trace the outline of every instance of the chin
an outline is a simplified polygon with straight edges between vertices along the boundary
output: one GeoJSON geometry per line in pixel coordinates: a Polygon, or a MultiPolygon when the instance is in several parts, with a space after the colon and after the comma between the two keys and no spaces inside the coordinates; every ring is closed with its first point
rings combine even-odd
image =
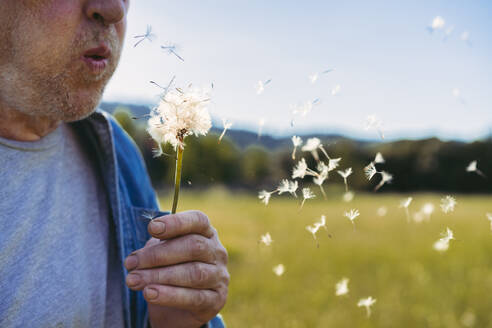
{"type": "Polygon", "coordinates": [[[63,115],[62,121],[66,122],[72,122],[84,119],[90,115],[96,110],[99,103],[102,97],[103,90],[98,91],[90,90],[92,91],[79,92],[71,95],[67,103],[64,107],[62,115],[63,115]]]}

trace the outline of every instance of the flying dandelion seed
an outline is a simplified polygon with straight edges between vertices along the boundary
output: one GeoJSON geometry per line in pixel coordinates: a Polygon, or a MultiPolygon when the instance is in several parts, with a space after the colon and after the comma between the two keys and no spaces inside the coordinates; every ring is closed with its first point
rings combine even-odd
{"type": "Polygon", "coordinates": [[[466,43],[470,46],[472,46],[472,44],[470,40],[470,33],[467,31],[463,31],[460,36],[460,39],[466,43]]]}
{"type": "Polygon", "coordinates": [[[345,189],[346,192],[348,192],[348,186],[347,179],[353,172],[351,167],[344,171],[340,171],[340,170],[337,171],[340,176],[344,179],[345,189]]]}
{"type": "Polygon", "coordinates": [[[313,84],[318,80],[319,76],[319,74],[317,73],[315,73],[313,74],[308,77],[311,83],[312,84],[313,84]]]}
{"type": "Polygon", "coordinates": [[[365,130],[374,129],[376,130],[379,135],[381,139],[384,139],[384,134],[382,129],[383,125],[383,122],[378,118],[374,115],[369,115],[366,120],[365,125],[365,130]]]}
{"type": "Polygon", "coordinates": [[[422,207],[420,211],[420,213],[422,213],[426,221],[429,221],[431,217],[435,210],[435,208],[434,204],[430,203],[425,203],[422,207]]]}
{"type": "Polygon", "coordinates": [[[335,288],[335,295],[338,296],[346,295],[349,293],[348,282],[349,284],[349,279],[344,277],[340,281],[336,283],[335,288]]]}
{"type": "Polygon", "coordinates": [[[225,119],[222,119],[223,125],[223,130],[218,140],[219,145],[220,143],[226,132],[226,131],[232,127],[233,123],[229,122],[225,119]]]}
{"type": "Polygon", "coordinates": [[[341,86],[340,85],[336,85],[331,91],[332,96],[335,96],[339,94],[341,90],[341,86]]]}
{"type": "Polygon", "coordinates": [[[304,204],[306,200],[315,198],[316,197],[314,193],[312,192],[310,188],[304,188],[302,189],[303,199],[300,208],[301,209],[302,209],[304,204]]]}
{"type": "Polygon", "coordinates": [[[354,222],[357,217],[361,215],[357,209],[352,209],[348,212],[345,212],[344,215],[346,217],[350,220],[353,226],[355,232],[355,222],[354,222]]]}
{"type": "Polygon", "coordinates": [[[165,98],[167,94],[171,88],[175,80],[176,76],[173,76],[166,87],[163,87],[161,86],[157,83],[153,81],[150,81],[150,83],[154,85],[163,90],[164,90],[162,94],[160,96],[161,100],[165,100],[165,98]]]}
{"type": "Polygon", "coordinates": [[[490,223],[490,229],[492,232],[492,213],[486,213],[486,216],[490,223]]]}
{"type": "Polygon", "coordinates": [[[443,38],[443,42],[446,42],[447,40],[452,34],[454,30],[454,26],[452,26],[448,27],[445,31],[445,34],[443,38]]]}
{"type": "Polygon", "coordinates": [[[354,198],[355,194],[353,192],[349,191],[349,192],[344,193],[343,197],[343,201],[347,203],[351,202],[354,198]]]}
{"type": "Polygon", "coordinates": [[[184,62],[184,59],[177,53],[178,49],[178,46],[175,44],[173,44],[169,43],[169,44],[161,46],[161,50],[162,49],[168,53],[168,54],[172,54],[182,61],[184,62]]]}
{"type": "Polygon", "coordinates": [[[445,25],[445,20],[440,16],[436,16],[432,21],[430,26],[427,28],[430,33],[433,33],[434,31],[443,29],[445,25]]]}
{"type": "Polygon", "coordinates": [[[258,241],[266,246],[270,246],[271,245],[273,241],[270,234],[267,232],[266,234],[262,235],[261,234],[260,241],[258,241]]]}
{"type": "Polygon", "coordinates": [[[279,195],[280,195],[287,192],[297,198],[296,190],[298,189],[298,182],[296,181],[290,181],[286,179],[285,179],[283,180],[282,180],[277,190],[279,195]]]}
{"type": "Polygon", "coordinates": [[[453,197],[448,195],[448,196],[445,197],[441,199],[441,205],[440,205],[443,212],[447,214],[448,213],[454,211],[455,207],[457,203],[456,199],[453,197]]]}
{"type": "Polygon", "coordinates": [[[303,142],[301,138],[297,136],[294,135],[291,139],[294,147],[292,154],[292,159],[295,160],[296,151],[298,147],[302,145],[303,142]]]}
{"type": "Polygon", "coordinates": [[[273,273],[274,271],[275,275],[279,276],[279,277],[283,275],[285,271],[285,268],[283,264],[280,264],[278,265],[273,268],[273,273]]]}
{"type": "Polygon", "coordinates": [[[382,217],[386,216],[388,211],[387,212],[387,207],[383,206],[382,206],[377,209],[377,215],[381,217],[382,217]]]}
{"type": "Polygon", "coordinates": [[[367,316],[370,317],[371,315],[371,307],[376,303],[376,299],[373,299],[370,295],[369,297],[364,299],[360,299],[357,304],[358,307],[365,307],[367,312],[367,316]]]}
{"type": "Polygon", "coordinates": [[[293,169],[292,178],[293,179],[299,178],[303,178],[307,175],[314,176],[318,176],[318,173],[308,168],[307,164],[304,158],[301,158],[301,159],[293,169]]]}
{"type": "Polygon", "coordinates": [[[455,240],[453,231],[449,228],[446,228],[446,232],[445,232],[441,234],[442,238],[435,242],[433,246],[434,250],[438,251],[439,252],[444,252],[448,250],[449,248],[450,242],[451,240],[455,240]]]}
{"type": "Polygon", "coordinates": [[[476,160],[474,161],[473,161],[467,166],[466,171],[469,172],[473,172],[483,177],[484,178],[486,178],[485,174],[481,171],[478,169],[477,165],[478,165],[476,160]]]}
{"type": "Polygon", "coordinates": [[[364,168],[364,172],[366,177],[369,181],[378,173],[375,166],[373,162],[372,162],[364,168]]]}
{"type": "Polygon", "coordinates": [[[258,123],[258,132],[257,137],[258,141],[260,139],[262,135],[262,131],[264,126],[266,122],[267,121],[263,118],[261,118],[258,123]]]}
{"type": "Polygon", "coordinates": [[[411,203],[413,199],[412,197],[409,197],[401,201],[400,206],[400,208],[404,208],[405,210],[406,215],[407,219],[407,222],[410,222],[410,219],[409,206],[411,203]]]}
{"type": "Polygon", "coordinates": [[[384,185],[387,184],[391,183],[393,179],[393,175],[390,174],[390,173],[383,171],[379,172],[378,172],[381,176],[381,180],[379,184],[376,186],[374,190],[377,191],[384,185]]]}
{"type": "Polygon", "coordinates": [[[302,151],[307,152],[311,152],[312,155],[316,161],[319,161],[319,156],[317,150],[319,147],[321,143],[320,139],[318,138],[309,138],[301,149],[302,151]]]}
{"type": "Polygon", "coordinates": [[[134,47],[136,47],[142,42],[147,39],[150,43],[151,42],[156,38],[156,35],[152,33],[152,27],[149,25],[147,25],[147,29],[145,34],[141,35],[134,36],[134,38],[139,39],[135,44],[134,47]]]}
{"type": "Polygon", "coordinates": [[[313,177],[313,182],[320,187],[321,193],[322,193],[324,198],[327,199],[327,197],[324,189],[323,186],[324,181],[328,178],[328,174],[327,171],[323,171],[325,172],[321,173],[317,176],[313,177]]]}
{"type": "Polygon", "coordinates": [[[380,152],[378,152],[375,157],[374,162],[376,164],[384,164],[385,162],[385,160],[383,156],[380,152]]]}
{"type": "Polygon", "coordinates": [[[273,192],[269,192],[265,190],[263,190],[259,192],[258,198],[266,205],[268,205],[272,194],[273,194],[273,192]]]}
{"type": "Polygon", "coordinates": [[[262,80],[258,81],[256,86],[255,86],[257,94],[257,95],[261,95],[264,91],[265,90],[265,86],[269,84],[272,80],[273,79],[269,79],[263,82],[262,80]]]}
{"type": "MultiPolygon", "coordinates": [[[[326,216],[322,215],[319,221],[314,223],[312,226],[306,226],[306,230],[308,231],[312,234],[317,246],[317,248],[319,248],[319,244],[316,234],[321,227],[323,227],[327,232],[326,221],[326,216]]],[[[330,237],[332,236],[330,235],[329,235],[330,237]]]]}

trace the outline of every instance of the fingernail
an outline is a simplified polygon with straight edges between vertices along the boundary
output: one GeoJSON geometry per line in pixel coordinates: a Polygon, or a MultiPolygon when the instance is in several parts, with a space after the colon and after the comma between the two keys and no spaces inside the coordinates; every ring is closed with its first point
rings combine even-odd
{"type": "Polygon", "coordinates": [[[146,288],[145,291],[145,295],[147,299],[152,300],[158,297],[158,291],[156,289],[152,288],[146,288]]]}
{"type": "Polygon", "coordinates": [[[141,279],[139,274],[133,273],[131,273],[127,275],[126,282],[129,287],[132,287],[137,285],[140,284],[141,279]]]}
{"type": "Polygon", "coordinates": [[[165,230],[165,224],[161,222],[158,222],[154,221],[149,224],[150,232],[154,234],[160,234],[164,232],[165,230]]]}
{"type": "Polygon", "coordinates": [[[137,267],[138,263],[138,257],[135,255],[130,255],[130,256],[126,258],[125,262],[125,266],[127,270],[131,270],[137,267]]]}

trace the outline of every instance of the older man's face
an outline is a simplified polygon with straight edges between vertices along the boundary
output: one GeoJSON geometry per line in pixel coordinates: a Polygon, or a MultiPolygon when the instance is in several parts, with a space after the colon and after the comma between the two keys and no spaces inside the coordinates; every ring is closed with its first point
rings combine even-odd
{"type": "Polygon", "coordinates": [[[105,86],[115,69],[119,60],[126,28],[126,14],[130,0],[0,0],[2,4],[0,15],[0,107],[5,106],[10,109],[37,116],[46,116],[57,120],[70,121],[81,119],[91,113],[100,100],[105,86]]]}

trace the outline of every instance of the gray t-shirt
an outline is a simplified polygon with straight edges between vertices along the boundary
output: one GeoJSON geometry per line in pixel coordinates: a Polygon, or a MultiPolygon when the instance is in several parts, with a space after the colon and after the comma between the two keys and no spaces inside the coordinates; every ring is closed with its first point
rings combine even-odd
{"type": "Polygon", "coordinates": [[[89,158],[88,151],[68,124],[62,124],[54,131],[40,140],[33,142],[20,142],[0,138],[0,327],[123,327],[122,286],[123,282],[122,265],[118,257],[113,223],[110,218],[106,195],[95,163],[89,158]]]}

